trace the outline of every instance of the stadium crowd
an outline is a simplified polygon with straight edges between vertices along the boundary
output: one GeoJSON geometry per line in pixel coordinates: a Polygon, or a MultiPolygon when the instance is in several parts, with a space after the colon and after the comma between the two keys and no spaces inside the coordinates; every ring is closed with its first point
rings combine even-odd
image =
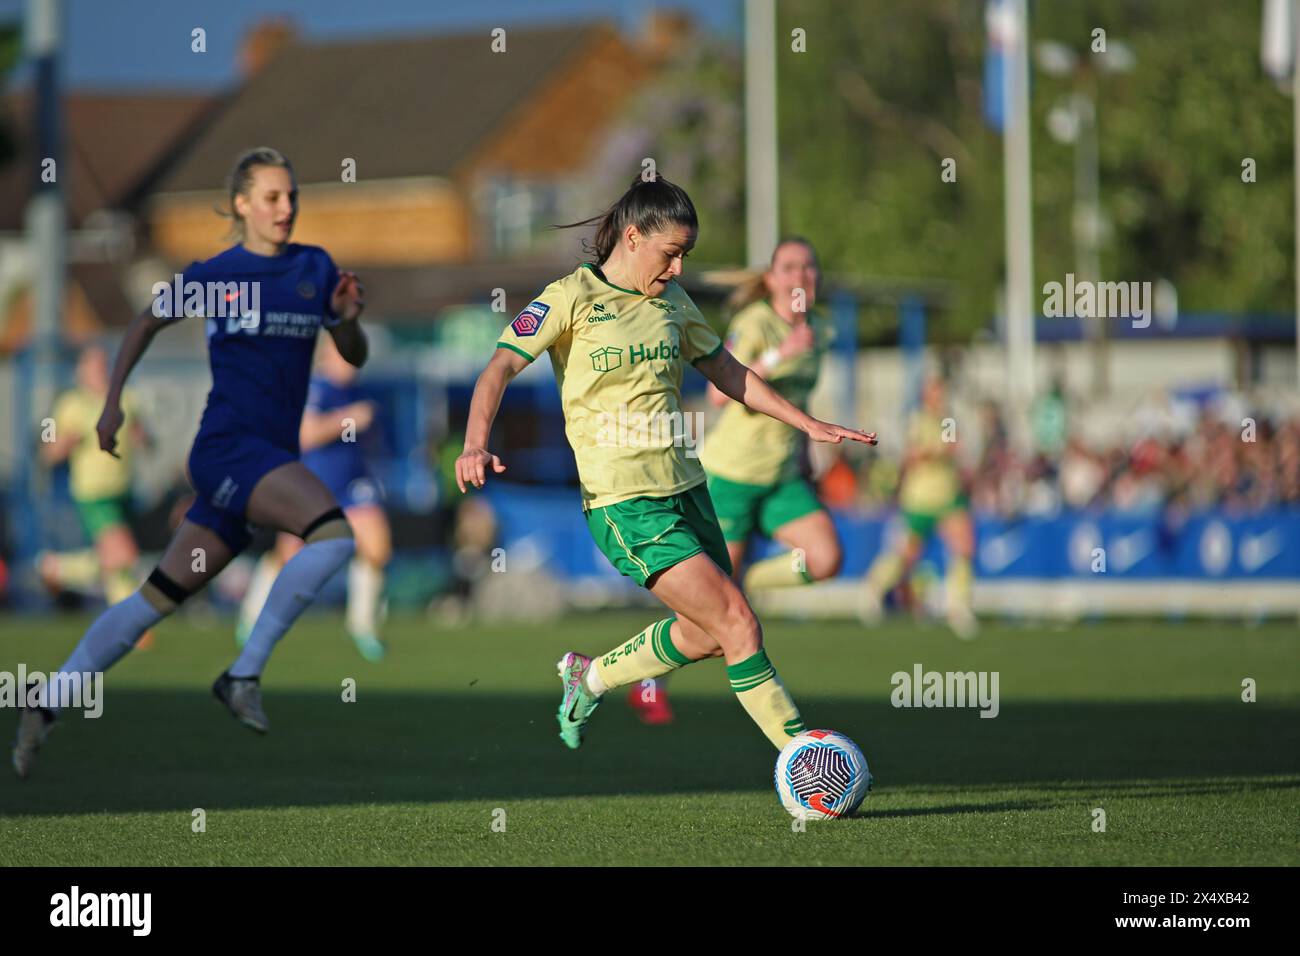
{"type": "MultiPolygon", "coordinates": [[[[1133,515],[1192,513],[1218,509],[1229,515],[1245,515],[1280,508],[1300,508],[1300,415],[1284,412],[1268,413],[1252,409],[1242,396],[1223,393],[1210,402],[1158,396],[1143,404],[1108,429],[1089,428],[1086,414],[1057,389],[1035,402],[1031,414],[1032,452],[1018,451],[1010,437],[1005,409],[997,400],[985,399],[977,402],[975,435],[959,444],[957,455],[972,507],[978,512],[1001,515],[1049,516],[1072,511],[1108,511],[1133,515]]],[[[887,506],[897,486],[900,461],[881,452],[868,466],[857,501],[870,507],[887,506]]]]}

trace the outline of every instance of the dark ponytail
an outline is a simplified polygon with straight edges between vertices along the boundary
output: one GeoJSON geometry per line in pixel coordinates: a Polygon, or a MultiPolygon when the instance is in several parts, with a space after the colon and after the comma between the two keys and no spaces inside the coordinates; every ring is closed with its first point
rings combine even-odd
{"type": "Polygon", "coordinates": [[[604,213],[579,222],[557,225],[556,228],[573,228],[593,225],[597,226],[592,243],[583,242],[584,251],[593,257],[597,266],[607,260],[627,226],[635,225],[640,232],[647,235],[659,233],[674,225],[698,231],[698,218],[694,205],[684,189],[660,177],[648,180],[638,177],[621,197],[604,213]]]}

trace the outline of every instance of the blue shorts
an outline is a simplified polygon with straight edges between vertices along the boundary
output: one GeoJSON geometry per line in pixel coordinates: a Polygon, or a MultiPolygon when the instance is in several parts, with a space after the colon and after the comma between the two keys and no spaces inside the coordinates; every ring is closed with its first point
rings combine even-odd
{"type": "Polygon", "coordinates": [[[236,555],[248,545],[255,529],[247,522],[246,513],[249,498],[258,481],[269,472],[287,463],[297,461],[299,456],[294,452],[274,445],[262,439],[246,436],[205,436],[200,434],[196,439],[188,461],[189,476],[197,498],[186,514],[186,520],[212,530],[236,555]]]}
{"type": "Polygon", "coordinates": [[[362,506],[382,504],[383,498],[382,492],[377,482],[367,476],[359,476],[336,487],[334,483],[326,482],[331,492],[344,510],[362,506]]]}

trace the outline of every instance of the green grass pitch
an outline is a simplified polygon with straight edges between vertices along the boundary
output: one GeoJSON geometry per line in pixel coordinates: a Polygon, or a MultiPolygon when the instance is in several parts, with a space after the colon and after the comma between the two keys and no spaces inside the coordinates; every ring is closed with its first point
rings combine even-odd
{"type": "MultiPolygon", "coordinates": [[[[1071,626],[987,624],[978,640],[964,645],[939,627],[897,620],[871,633],[849,623],[768,622],[768,651],[810,726],[840,729],[861,744],[877,783],[856,819],[813,823],[795,833],[771,786],[774,752],[730,695],[720,661],[698,663],[672,678],[678,720],[670,727],[642,727],[615,693],[595,715],[583,750],[568,752],[556,737],[554,661],[569,647],[599,653],[651,621],[647,612],[576,615],[535,626],[484,625],[453,631],[407,616],[389,621],[390,659],[376,666],[359,660],[329,613],[304,618],[281,645],[263,681],[272,734],[261,738],[239,726],[210,696],[209,684],[234,656],[229,620],[175,619],[159,628],[155,650],[133,654],[107,677],[103,718],[70,717],[55,731],[31,780],[0,773],[0,846],[9,865],[569,864],[1294,865],[1300,862],[1300,638],[1294,624],[1119,622],[1071,626]],[[1000,672],[1000,716],[981,720],[976,710],[893,708],[890,675],[918,663],[927,670],[1000,672]],[[1242,679],[1257,681],[1258,702],[1242,702],[1242,679]],[[346,677],[357,680],[356,702],[341,700],[346,677]],[[192,832],[194,809],[205,811],[206,832],[192,832]],[[1105,810],[1105,832],[1093,832],[1094,808],[1105,810]]],[[[88,618],[0,618],[0,670],[55,668],[77,640],[88,618]]],[[[6,746],[17,715],[0,710],[6,746]]]]}

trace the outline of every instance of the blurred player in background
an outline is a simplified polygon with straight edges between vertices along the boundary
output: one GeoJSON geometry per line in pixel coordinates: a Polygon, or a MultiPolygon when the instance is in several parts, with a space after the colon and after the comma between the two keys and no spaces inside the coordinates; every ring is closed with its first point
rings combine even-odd
{"type": "MultiPolygon", "coordinates": [[[[61,396],[54,409],[53,441],[41,443],[40,456],[48,466],[68,462],[70,491],[91,550],[72,552],[42,552],[37,559],[39,576],[47,589],[56,594],[66,589],[83,590],[99,582],[110,606],[128,597],[136,588],[134,568],[140,554],[130,526],[133,449],[147,445],[147,437],[137,417],[135,402],[128,392],[121,397],[125,437],[116,456],[103,455],[95,429],[109,389],[108,357],[103,349],[92,345],[81,352],[76,367],[76,386],[61,396]]],[[[139,644],[147,648],[152,636],[146,633],[139,644]]]]}
{"type": "Polygon", "coordinates": [[[660,178],[636,181],[603,215],[576,225],[595,223],[595,259],[549,285],[503,332],[497,351],[476,383],[457,472],[459,487],[482,487],[489,474],[506,471],[499,458],[486,449],[506,385],[544,352],[549,353],[559,386],[567,438],[575,453],[587,526],[600,549],[621,573],[645,587],[674,612],[596,659],[570,650],[557,665],[564,689],[558,717],[562,742],[572,749],[581,746],[588,720],[608,691],[662,675],[699,659],[724,656],[730,685],[750,717],[778,750],[804,727],[802,718],[763,649],[761,626],[732,576],[730,557],[707,490],[704,471],[682,442],[681,382],[689,362],[726,395],[801,430],[815,440],[838,443],[846,439],[874,444],[874,436],[810,418],[732,356],[676,281],[698,234],[698,214],[684,190],[660,178]],[[649,423],[655,434],[617,432],[630,419],[649,423]]]}
{"type": "Polygon", "coordinates": [[[362,287],[352,273],[340,273],[324,249],[289,242],[298,211],[298,188],[288,160],[276,150],[260,147],[241,154],[229,179],[229,199],[238,243],[208,261],[192,263],[174,285],[157,291],[154,305],[134,318],[123,339],[96,429],[101,449],[113,454],[123,422],[122,394],[128,375],[160,329],[189,315],[205,319],[213,383],[189,459],[189,475],[198,495],[154,571],[139,590],[100,614],[61,669],[60,692],[69,696],[22,709],[11,760],[19,777],[27,776],[63,705],[78,697],[81,674],[104,672],[129,652],[141,635],[213,579],[250,541],[254,524],[298,534],[307,543],[278,575],[250,637],[235,661],[213,684],[214,695],[242,724],[262,733],[270,728],[261,704],[260,677],[276,645],[330,577],[353,557],[355,549],[350,525],[328,488],[299,460],[299,432],[318,330],[326,327],[346,360],[360,367],[369,349],[358,320],[364,307],[362,287]]]}
{"type": "MultiPolygon", "coordinates": [[[[359,437],[370,429],[377,413],[375,403],[366,399],[356,382],[358,370],[341,356],[331,337],[321,340],[300,429],[301,461],[319,478],[341,504],[355,535],[356,553],[349,565],[345,627],[363,658],[373,662],[383,659],[385,647],[377,636],[385,570],[391,556],[391,531],[383,508],[379,484],[369,475],[359,437]]],[[[241,606],[236,640],[241,647],[246,643],[280,568],[302,548],[299,537],[280,532],[274,545],[259,561],[241,606]]]]}
{"type": "Polygon", "coordinates": [[[947,623],[961,639],[976,637],[977,623],[972,610],[972,559],[974,547],[974,530],[956,461],[955,429],[947,428],[945,390],[941,381],[933,377],[923,387],[922,404],[910,421],[898,499],[905,529],[890,551],[882,551],[868,571],[861,599],[860,616],[868,625],[880,621],[885,595],[908,575],[937,531],[946,548],[945,600],[947,623]]]}
{"type": "MultiPolygon", "coordinates": [[[[725,409],[704,440],[699,459],[708,476],[707,486],[726,542],[735,576],[747,593],[760,589],[801,586],[836,575],[842,562],[842,548],[829,514],[820,503],[811,484],[806,437],[794,427],[734,402],[710,383],[708,390],[710,402],[725,409]],[[749,539],[757,532],[792,549],[744,567],[749,539]]],[[[726,336],[726,348],[793,405],[807,412],[809,397],[816,384],[823,354],[831,341],[831,327],[812,310],[816,303],[821,271],[815,249],[808,240],[793,236],[778,243],[767,269],[753,281],[740,287],[729,304],[735,312],[726,336]]],[[[657,725],[673,720],[663,680],[631,689],[628,700],[643,722],[657,725]]]]}

